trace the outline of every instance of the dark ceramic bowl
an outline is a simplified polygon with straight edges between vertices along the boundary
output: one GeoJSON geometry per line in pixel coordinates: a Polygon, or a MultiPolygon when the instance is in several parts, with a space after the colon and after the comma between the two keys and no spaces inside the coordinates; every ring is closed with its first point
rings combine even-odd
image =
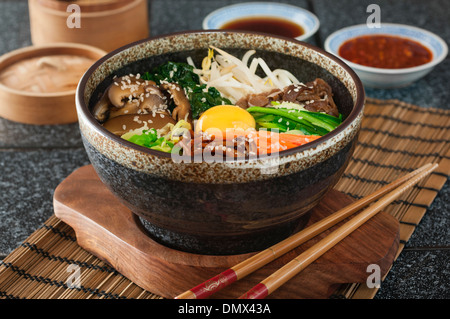
{"type": "Polygon", "coordinates": [[[360,127],[364,104],[364,91],[360,80],[350,68],[334,56],[308,44],[286,38],[243,32],[202,31],[179,33],[149,39],[131,44],[108,54],[92,66],[79,83],[76,100],[81,136],[90,160],[101,179],[109,188],[140,220],[150,236],[165,246],[180,250],[199,254],[222,255],[246,253],[261,250],[285,238],[304,225],[308,219],[308,213],[337,182],[343,173],[352,155],[360,127]],[[335,101],[345,118],[343,124],[329,134],[309,144],[278,153],[280,157],[232,163],[210,163],[206,162],[178,163],[173,161],[170,154],[144,148],[117,137],[102,127],[91,114],[92,107],[115,76],[142,73],[168,60],[184,62],[189,55],[199,66],[210,44],[219,47],[239,57],[249,49],[255,49],[272,69],[281,68],[289,70],[303,83],[319,77],[328,82],[333,89],[335,101]],[[272,171],[265,169],[272,166],[272,171]]]}

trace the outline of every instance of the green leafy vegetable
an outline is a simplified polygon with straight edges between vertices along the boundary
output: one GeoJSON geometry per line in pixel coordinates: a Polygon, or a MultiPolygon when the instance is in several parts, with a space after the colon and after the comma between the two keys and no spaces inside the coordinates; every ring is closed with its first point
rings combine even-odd
{"type": "Polygon", "coordinates": [[[141,77],[145,80],[150,80],[154,81],[159,84],[163,81],[167,81],[171,82],[175,81],[183,87],[193,87],[199,83],[198,79],[198,75],[193,72],[193,67],[186,63],[178,63],[169,61],[167,63],[160,65],[152,70],[151,72],[147,72],[141,77]]]}
{"type": "Polygon", "coordinates": [[[174,146],[173,142],[167,141],[165,137],[158,137],[157,131],[154,128],[149,130],[143,130],[141,135],[135,134],[130,137],[125,139],[131,142],[148,148],[165,152],[170,152],[174,146]]]}
{"type": "Polygon", "coordinates": [[[254,116],[257,125],[264,128],[277,129],[281,132],[285,132],[289,131],[289,133],[298,132],[299,134],[312,135],[318,135],[322,136],[332,131],[342,123],[342,116],[336,117],[320,112],[313,112],[300,109],[302,108],[283,108],[283,102],[275,107],[251,107],[246,110],[254,116]]]}
{"type": "MultiPolygon", "coordinates": [[[[225,104],[232,104],[231,101],[223,97],[217,89],[213,87],[206,88],[206,84],[200,84],[198,75],[193,72],[193,67],[186,63],[179,63],[170,61],[157,67],[150,72],[145,72],[142,78],[145,80],[151,80],[158,84],[164,81],[173,82],[177,83],[184,88],[188,99],[190,101],[192,114],[193,119],[198,119],[201,114],[202,113],[213,106],[225,104]]],[[[174,105],[172,105],[170,109],[173,109],[174,105]]]]}
{"type": "Polygon", "coordinates": [[[182,148],[177,144],[186,134],[190,134],[191,124],[183,120],[179,120],[175,125],[171,124],[167,124],[164,128],[160,129],[165,131],[165,135],[161,135],[162,133],[153,128],[149,129],[139,128],[126,133],[121,136],[124,139],[136,144],[152,149],[175,154],[179,154],[182,152],[182,148]],[[168,133],[165,129],[169,129],[168,133]]]}

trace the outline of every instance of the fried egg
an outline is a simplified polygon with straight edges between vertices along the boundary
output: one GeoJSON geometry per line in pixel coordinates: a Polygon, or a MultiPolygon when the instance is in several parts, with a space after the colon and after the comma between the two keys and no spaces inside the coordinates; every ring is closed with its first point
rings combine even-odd
{"type": "Polygon", "coordinates": [[[255,129],[256,125],[255,120],[249,112],[240,107],[232,105],[218,105],[207,110],[201,115],[196,124],[196,131],[200,132],[201,131],[213,135],[221,134],[225,137],[227,130],[244,130],[255,129]]]}

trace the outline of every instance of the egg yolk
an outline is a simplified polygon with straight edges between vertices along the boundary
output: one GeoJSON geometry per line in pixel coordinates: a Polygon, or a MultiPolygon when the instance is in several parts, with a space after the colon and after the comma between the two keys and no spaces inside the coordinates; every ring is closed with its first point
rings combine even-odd
{"type": "Polygon", "coordinates": [[[225,135],[228,129],[241,130],[255,129],[256,125],[255,120],[249,112],[237,106],[231,105],[218,105],[207,110],[201,115],[196,124],[196,131],[202,131],[215,136],[218,133],[225,135]]]}

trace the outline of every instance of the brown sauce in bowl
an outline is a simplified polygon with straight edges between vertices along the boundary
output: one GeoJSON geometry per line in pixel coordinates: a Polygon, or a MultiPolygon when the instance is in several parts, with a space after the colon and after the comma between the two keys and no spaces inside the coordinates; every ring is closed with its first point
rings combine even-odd
{"type": "Polygon", "coordinates": [[[295,23],[288,20],[283,19],[274,17],[251,17],[249,18],[242,18],[231,21],[223,25],[220,29],[252,31],[260,32],[283,36],[294,38],[301,36],[305,33],[304,29],[299,25],[295,23]]]}
{"type": "Polygon", "coordinates": [[[24,92],[37,93],[53,93],[71,91],[75,90],[81,77],[86,71],[96,60],[81,56],[63,54],[61,55],[54,55],[33,57],[19,61],[7,67],[0,72],[0,83],[10,88],[24,92]]]}
{"type": "Polygon", "coordinates": [[[339,56],[351,62],[362,65],[371,67],[391,69],[409,68],[421,65],[430,62],[433,56],[431,51],[423,45],[415,41],[401,37],[384,35],[368,35],[366,36],[361,36],[348,40],[341,45],[338,51],[339,56]]]}

